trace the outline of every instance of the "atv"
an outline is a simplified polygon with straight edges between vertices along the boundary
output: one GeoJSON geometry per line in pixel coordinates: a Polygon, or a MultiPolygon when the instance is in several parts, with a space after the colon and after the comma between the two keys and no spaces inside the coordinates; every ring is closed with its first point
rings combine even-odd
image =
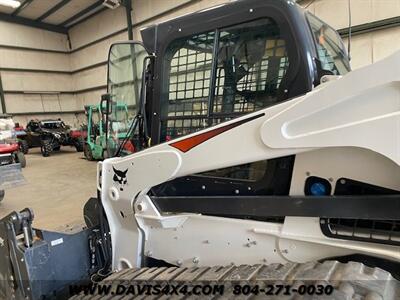
{"type": "Polygon", "coordinates": [[[78,152],[83,151],[83,147],[82,140],[79,133],[77,134],[67,125],[60,119],[54,120],[31,120],[28,124],[26,128],[26,141],[29,148],[37,147],[41,147],[41,152],[44,157],[48,157],[53,151],[59,151],[62,146],[71,146],[75,147],[78,152]]]}

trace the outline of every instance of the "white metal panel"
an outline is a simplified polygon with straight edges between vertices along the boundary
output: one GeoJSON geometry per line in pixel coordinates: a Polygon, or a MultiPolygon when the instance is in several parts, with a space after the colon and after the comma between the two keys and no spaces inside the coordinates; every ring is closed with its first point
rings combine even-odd
{"type": "Polygon", "coordinates": [[[374,32],[372,36],[373,46],[372,52],[373,54],[373,62],[378,61],[394,53],[400,49],[400,27],[394,27],[396,28],[391,28],[384,30],[374,32]]]}
{"type": "Polygon", "coordinates": [[[57,33],[21,25],[0,21],[0,44],[6,45],[26,47],[41,49],[47,49],[54,50],[67,51],[67,36],[64,34],[57,33]]]}
{"type": "Polygon", "coordinates": [[[107,66],[101,66],[96,68],[77,73],[73,75],[73,79],[72,83],[74,90],[80,90],[98,86],[101,85],[105,85],[107,82],[107,66]]]}
{"type": "Polygon", "coordinates": [[[88,7],[98,0],[72,0],[61,9],[57,11],[44,20],[43,21],[53,24],[59,24],[88,7]]]}
{"type": "Polygon", "coordinates": [[[262,127],[262,139],[268,147],[276,148],[321,147],[350,146],[366,148],[388,157],[400,164],[400,153],[397,148],[400,142],[398,127],[400,115],[400,51],[377,63],[354,71],[347,74],[340,79],[329,83],[320,89],[307,95],[287,109],[272,117],[262,127]]]}
{"type": "Polygon", "coordinates": [[[51,8],[59,3],[62,0],[34,0],[19,13],[18,16],[19,16],[31,19],[36,19],[51,8]]]}
{"type": "MultiPolygon", "coordinates": [[[[121,29],[126,28],[126,17],[124,7],[120,7],[114,10],[108,9],[81,23],[71,28],[69,31],[72,47],[74,49],[87,44],[93,41],[104,37],[121,29]]],[[[127,40],[127,34],[125,38],[127,40]]]]}
{"type": "Polygon", "coordinates": [[[164,12],[174,7],[190,2],[192,0],[170,0],[166,1],[150,0],[132,0],[132,13],[134,22],[137,23],[164,12]]]}
{"type": "Polygon", "coordinates": [[[78,109],[81,109],[85,106],[83,105],[92,104],[97,104],[100,102],[101,96],[102,94],[106,93],[106,90],[105,89],[101,89],[101,90],[92,91],[83,93],[76,94],[74,95],[76,100],[76,106],[80,108],[78,109]]]}
{"type": "Polygon", "coordinates": [[[398,0],[372,0],[372,17],[371,21],[375,21],[393,17],[400,16],[400,1],[398,0]]]}
{"type": "Polygon", "coordinates": [[[112,43],[119,41],[127,41],[127,33],[122,33],[115,36],[93,45],[85,48],[79,51],[71,53],[70,56],[71,66],[71,70],[75,70],[89,66],[97,63],[106,61],[108,59],[108,55],[109,49],[112,43]]]}
{"type": "Polygon", "coordinates": [[[43,70],[70,71],[69,54],[43,52],[24,50],[10,49],[4,48],[0,48],[0,67],[3,68],[35,69],[43,70]]]}
{"type": "Polygon", "coordinates": [[[3,86],[4,90],[27,91],[37,91],[41,92],[52,91],[72,91],[72,83],[70,75],[60,74],[38,73],[23,72],[3,71],[2,74],[2,78],[3,86]]]}

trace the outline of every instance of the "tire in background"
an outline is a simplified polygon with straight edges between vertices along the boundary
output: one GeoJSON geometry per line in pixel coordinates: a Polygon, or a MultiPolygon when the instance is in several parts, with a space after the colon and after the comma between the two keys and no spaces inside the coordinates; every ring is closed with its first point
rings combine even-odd
{"type": "Polygon", "coordinates": [[[27,141],[25,140],[19,140],[20,150],[21,150],[23,154],[27,154],[29,151],[29,145],[27,141]]]}
{"type": "Polygon", "coordinates": [[[82,139],[81,138],[77,138],[76,140],[75,138],[74,144],[77,152],[81,152],[84,151],[84,143],[82,139]]]}
{"type": "Polygon", "coordinates": [[[85,158],[89,161],[93,161],[94,160],[93,157],[92,152],[89,145],[85,143],[83,147],[84,154],[85,158]]]}
{"type": "Polygon", "coordinates": [[[45,140],[41,140],[41,152],[43,157],[47,157],[50,156],[51,151],[52,153],[53,147],[51,141],[47,139],[43,139],[45,140]]]}

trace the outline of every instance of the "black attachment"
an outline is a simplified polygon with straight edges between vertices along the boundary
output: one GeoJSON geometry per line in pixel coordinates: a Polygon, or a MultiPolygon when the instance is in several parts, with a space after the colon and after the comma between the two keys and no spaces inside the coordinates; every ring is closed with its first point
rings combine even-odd
{"type": "Polygon", "coordinates": [[[33,214],[31,210],[27,208],[18,213],[14,212],[0,220],[0,299],[42,299],[48,297],[59,299],[68,296],[68,287],[74,284],[89,283],[91,273],[103,267],[101,258],[91,262],[91,250],[88,243],[92,240],[100,240],[98,227],[86,229],[79,226],[64,232],[54,232],[32,228],[33,214]]]}

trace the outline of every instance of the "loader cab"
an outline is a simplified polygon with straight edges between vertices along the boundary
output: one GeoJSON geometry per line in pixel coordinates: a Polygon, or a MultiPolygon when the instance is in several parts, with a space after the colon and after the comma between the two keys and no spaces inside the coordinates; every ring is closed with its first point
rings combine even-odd
{"type": "MultiPolygon", "coordinates": [[[[348,56],[341,40],[336,31],[316,17],[306,12],[292,1],[262,0],[245,0],[232,2],[187,15],[145,28],[141,30],[143,43],[126,43],[116,44],[111,47],[109,63],[109,93],[116,95],[115,101],[125,101],[132,112],[132,120],[127,123],[132,127],[134,117],[140,112],[142,122],[132,136],[139,136],[151,145],[167,142],[174,139],[266,107],[276,105],[291,98],[307,93],[320,83],[321,77],[325,75],[342,75],[350,70],[348,56]]],[[[208,172],[174,180],[152,190],[158,196],[195,194],[200,195],[254,194],[288,194],[294,157],[285,157],[270,161],[262,161],[208,172]]],[[[111,136],[116,137],[115,131],[109,130],[111,136]]],[[[119,117],[110,117],[111,122],[119,117]]]]}

